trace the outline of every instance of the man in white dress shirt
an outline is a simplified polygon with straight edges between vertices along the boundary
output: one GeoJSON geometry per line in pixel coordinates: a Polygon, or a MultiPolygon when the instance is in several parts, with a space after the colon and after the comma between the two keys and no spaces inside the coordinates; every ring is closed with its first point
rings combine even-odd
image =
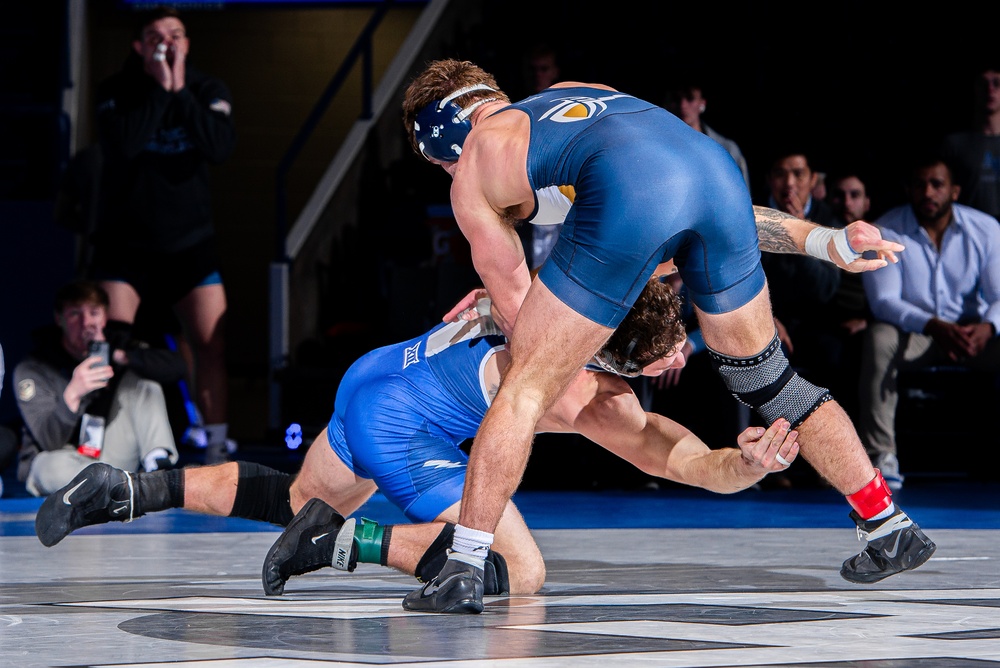
{"type": "Polygon", "coordinates": [[[944,160],[932,154],[914,162],[907,181],[908,204],[891,209],[875,221],[885,238],[906,245],[906,260],[863,275],[866,295],[876,321],[867,330],[861,373],[859,434],[890,489],[901,489],[903,478],[899,472],[894,425],[898,397],[897,376],[899,367],[916,368],[942,364],[962,365],[977,369],[1000,370],[1000,346],[996,335],[1000,327],[1000,224],[993,216],[957,202],[961,188],[953,182],[951,170],[944,160]]]}

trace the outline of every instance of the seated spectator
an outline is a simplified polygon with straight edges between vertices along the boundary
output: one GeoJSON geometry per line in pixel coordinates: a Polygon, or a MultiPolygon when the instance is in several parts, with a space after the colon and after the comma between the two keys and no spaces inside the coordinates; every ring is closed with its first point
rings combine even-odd
{"type": "Polygon", "coordinates": [[[176,382],[186,371],[184,359],[171,351],[148,348],[107,324],[108,294],[94,282],[76,280],[58,289],[54,302],[55,325],[35,331],[36,347],[32,353],[15,367],[16,399],[24,424],[17,476],[34,496],[44,496],[62,487],[88,465],[98,460],[128,471],[151,470],[177,463],[178,455],[160,382],[176,382]],[[106,359],[91,350],[94,342],[107,342],[106,359]]]}
{"type": "Polygon", "coordinates": [[[942,364],[959,365],[988,370],[1000,370],[1000,346],[996,335],[1000,324],[1000,225],[994,217],[973,208],[957,203],[960,187],[954,184],[948,164],[936,155],[914,161],[906,187],[909,203],[891,209],[875,221],[885,238],[906,245],[905,260],[864,277],[863,283],[874,318],[865,339],[861,379],[859,433],[876,467],[880,469],[890,489],[902,488],[895,437],[895,413],[898,402],[897,374],[900,368],[916,368],[942,364]]]}
{"type": "Polygon", "coordinates": [[[827,176],[826,172],[816,171],[816,182],[812,189],[811,194],[814,198],[825,201],[828,199],[827,176]]]}
{"type": "Polygon", "coordinates": [[[831,184],[827,196],[827,201],[837,220],[833,227],[843,227],[858,220],[866,220],[871,208],[871,200],[868,193],[865,181],[856,172],[846,171],[831,178],[831,184]]]}
{"type": "MultiPolygon", "coordinates": [[[[850,400],[855,394],[859,364],[860,342],[852,346],[852,339],[863,327],[869,315],[863,301],[858,299],[860,286],[846,279],[848,272],[812,256],[764,253],[762,263],[768,278],[776,324],[791,363],[806,379],[830,389],[841,401],[849,415],[855,409],[850,400]]],[[[836,217],[830,207],[812,194],[818,178],[805,151],[796,145],[775,152],[767,172],[768,198],[762,204],[828,227],[843,228],[846,224],[843,219],[836,217]]]]}
{"type": "MultiPolygon", "coordinates": [[[[863,333],[871,319],[871,314],[860,275],[842,271],[840,287],[834,298],[833,309],[838,323],[836,333],[841,339],[846,351],[839,361],[843,364],[843,376],[845,380],[840,395],[848,413],[856,417],[858,405],[855,389],[860,379],[860,363],[863,333]]],[[[865,179],[859,171],[846,170],[832,176],[829,181],[827,201],[835,217],[833,227],[844,227],[858,220],[868,221],[872,205],[865,179]]]]}

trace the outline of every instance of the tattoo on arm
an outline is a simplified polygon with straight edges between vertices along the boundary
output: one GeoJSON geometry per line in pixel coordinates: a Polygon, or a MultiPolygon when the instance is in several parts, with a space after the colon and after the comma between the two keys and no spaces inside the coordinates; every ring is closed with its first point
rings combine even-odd
{"type": "Polygon", "coordinates": [[[782,221],[791,220],[800,220],[795,217],[780,211],[771,208],[755,206],[754,210],[760,248],[764,251],[778,253],[802,253],[784,226],[782,221]]]}

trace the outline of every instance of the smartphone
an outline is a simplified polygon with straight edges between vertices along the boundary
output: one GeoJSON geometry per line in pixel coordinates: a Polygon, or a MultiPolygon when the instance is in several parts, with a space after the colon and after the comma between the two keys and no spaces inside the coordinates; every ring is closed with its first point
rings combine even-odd
{"type": "Polygon", "coordinates": [[[105,366],[110,364],[110,344],[106,341],[91,341],[89,344],[89,356],[100,356],[102,361],[91,366],[105,366]]]}

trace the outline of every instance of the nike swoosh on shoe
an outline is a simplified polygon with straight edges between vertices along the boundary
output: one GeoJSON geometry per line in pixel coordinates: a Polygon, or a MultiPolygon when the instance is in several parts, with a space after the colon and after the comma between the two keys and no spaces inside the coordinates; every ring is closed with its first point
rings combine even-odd
{"type": "Polygon", "coordinates": [[[327,532],[314,537],[310,540],[314,545],[318,543],[318,541],[330,534],[330,532],[327,532]]]}
{"type": "Polygon", "coordinates": [[[900,539],[900,532],[897,533],[894,544],[891,550],[886,550],[885,555],[891,559],[896,557],[898,550],[900,539]]]}
{"type": "Polygon", "coordinates": [[[424,591],[424,596],[430,596],[443,587],[452,580],[462,575],[462,573],[455,573],[450,575],[443,581],[439,585],[435,579],[428,583],[424,591]]]}
{"type": "Polygon", "coordinates": [[[64,504],[68,505],[72,505],[70,498],[72,494],[90,479],[85,479],[79,483],[75,486],[66,492],[63,496],[63,500],[64,504]]]}

